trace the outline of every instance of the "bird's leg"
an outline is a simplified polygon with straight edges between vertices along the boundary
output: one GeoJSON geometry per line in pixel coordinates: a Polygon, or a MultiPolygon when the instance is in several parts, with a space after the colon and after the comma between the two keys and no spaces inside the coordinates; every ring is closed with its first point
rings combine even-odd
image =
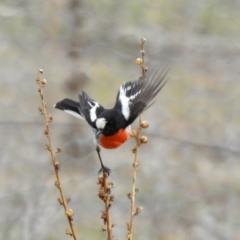
{"type": "Polygon", "coordinates": [[[104,166],[101,158],[100,152],[100,148],[97,144],[96,149],[100,162],[101,166],[101,168],[98,173],[99,175],[101,172],[105,173],[103,172],[107,173],[108,177],[109,176],[111,171],[108,167],[104,166]]]}

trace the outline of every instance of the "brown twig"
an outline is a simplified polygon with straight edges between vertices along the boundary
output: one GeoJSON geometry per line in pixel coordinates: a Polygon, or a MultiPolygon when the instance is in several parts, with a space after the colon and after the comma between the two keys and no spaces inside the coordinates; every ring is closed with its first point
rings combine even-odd
{"type": "Polygon", "coordinates": [[[107,228],[102,227],[102,231],[107,231],[108,236],[107,240],[111,240],[113,239],[113,235],[112,228],[115,226],[112,223],[110,212],[110,208],[112,203],[114,199],[114,195],[111,195],[111,188],[113,187],[113,183],[106,181],[108,180],[108,176],[107,173],[103,173],[103,175],[102,176],[98,178],[98,183],[100,186],[98,195],[100,199],[104,202],[105,206],[105,210],[102,212],[101,219],[103,219],[104,226],[105,225],[107,225],[107,228]]]}
{"type": "Polygon", "coordinates": [[[141,76],[143,77],[148,70],[147,66],[146,68],[145,65],[145,54],[144,45],[146,41],[146,39],[144,38],[141,39],[140,48],[141,58],[137,58],[136,60],[136,64],[139,65],[140,65],[141,69],[141,76]]]}
{"type": "Polygon", "coordinates": [[[52,116],[47,114],[47,106],[45,101],[44,100],[43,89],[47,82],[46,80],[42,78],[43,71],[41,68],[38,73],[38,78],[37,76],[36,82],[38,85],[38,90],[41,100],[41,107],[37,108],[40,113],[44,118],[44,122],[45,126],[44,133],[47,139],[46,150],[50,151],[51,158],[55,173],[56,178],[55,185],[58,189],[60,194],[60,198],[58,200],[59,202],[63,207],[69,223],[70,229],[71,230],[66,230],[66,234],[70,236],[75,240],[77,239],[76,236],[73,225],[73,217],[74,213],[73,210],[69,209],[68,207],[68,203],[71,199],[66,199],[64,195],[63,188],[62,188],[59,174],[60,164],[56,160],[55,154],[61,152],[61,148],[58,148],[54,151],[52,146],[51,135],[49,124],[53,121],[53,117],[52,116]]]}
{"type": "MultiPolygon", "coordinates": [[[[139,146],[143,143],[147,143],[148,140],[146,136],[141,136],[141,132],[142,128],[147,128],[149,125],[147,121],[142,121],[142,115],[139,115],[139,125],[137,129],[138,130],[134,130],[131,132],[131,136],[135,138],[136,142],[136,144],[132,151],[134,153],[133,170],[133,177],[132,192],[127,194],[127,195],[131,202],[130,222],[128,223],[127,224],[128,233],[127,234],[127,238],[128,240],[132,240],[133,238],[133,229],[134,217],[140,213],[142,209],[141,207],[135,207],[135,198],[136,194],[139,190],[136,186],[137,172],[137,168],[139,164],[138,160],[139,146]]],[[[142,78],[147,71],[149,69],[144,65],[145,57],[144,43],[146,42],[146,39],[142,38],[141,41],[140,46],[141,50],[140,51],[142,56],[141,57],[136,59],[136,64],[140,65],[142,73],[141,76],[142,78]]]]}

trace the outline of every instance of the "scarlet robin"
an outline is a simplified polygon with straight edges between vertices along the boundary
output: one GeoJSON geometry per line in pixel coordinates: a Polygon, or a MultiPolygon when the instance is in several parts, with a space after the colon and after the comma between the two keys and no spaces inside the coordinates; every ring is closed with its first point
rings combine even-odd
{"type": "Polygon", "coordinates": [[[96,140],[96,150],[98,154],[101,165],[101,168],[99,172],[103,171],[110,174],[110,169],[104,165],[101,158],[99,145],[107,149],[113,149],[122,145],[129,137],[131,125],[138,116],[145,110],[153,104],[153,100],[165,84],[166,82],[167,69],[154,69],[154,71],[145,73],[145,75],[137,80],[124,83],[121,85],[118,91],[114,107],[110,109],[106,109],[96,101],[89,97],[86,92],[82,91],[79,95],[79,101],[75,101],[66,98],[54,105],[55,108],[62,110],[79,118],[86,120],[93,130],[96,140]]]}

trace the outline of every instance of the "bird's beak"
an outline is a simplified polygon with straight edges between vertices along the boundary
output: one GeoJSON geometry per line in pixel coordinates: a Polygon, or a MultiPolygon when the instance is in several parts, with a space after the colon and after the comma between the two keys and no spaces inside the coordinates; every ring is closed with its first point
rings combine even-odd
{"type": "Polygon", "coordinates": [[[99,136],[103,131],[102,129],[97,129],[96,134],[95,135],[97,139],[99,136]]]}

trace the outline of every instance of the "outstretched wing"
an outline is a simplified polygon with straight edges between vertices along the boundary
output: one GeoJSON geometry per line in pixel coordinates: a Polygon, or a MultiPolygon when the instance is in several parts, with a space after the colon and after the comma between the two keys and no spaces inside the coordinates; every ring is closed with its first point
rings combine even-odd
{"type": "Polygon", "coordinates": [[[99,115],[103,110],[104,112],[104,107],[99,104],[99,103],[92,99],[84,92],[83,91],[80,95],[79,93],[79,105],[78,109],[80,113],[89,124],[94,128],[96,128],[96,120],[99,115]]]}
{"type": "Polygon", "coordinates": [[[118,92],[116,101],[115,108],[121,111],[123,115],[126,120],[128,125],[132,123],[138,116],[142,112],[153,104],[153,100],[165,84],[167,80],[166,77],[168,70],[166,69],[154,69],[154,70],[145,74],[144,77],[140,77],[138,80],[122,84],[118,92]]]}
{"type": "Polygon", "coordinates": [[[66,98],[59,102],[54,105],[55,108],[62,110],[74,116],[79,118],[84,119],[94,128],[96,128],[95,122],[96,122],[97,117],[104,109],[100,104],[92,99],[84,92],[82,92],[79,96],[79,102],[74,101],[66,98]]]}

